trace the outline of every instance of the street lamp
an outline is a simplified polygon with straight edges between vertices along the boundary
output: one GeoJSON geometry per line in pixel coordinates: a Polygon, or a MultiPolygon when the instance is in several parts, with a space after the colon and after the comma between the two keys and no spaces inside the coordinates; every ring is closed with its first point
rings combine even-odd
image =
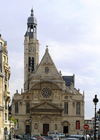
{"type": "Polygon", "coordinates": [[[97,97],[97,95],[95,95],[95,98],[93,100],[95,107],[95,123],[94,136],[94,140],[96,140],[96,106],[98,101],[99,101],[97,97]]]}
{"type": "MultiPolygon", "coordinates": [[[[98,119],[99,117],[98,121],[99,119],[99,129],[100,127],[100,108],[98,112],[97,112],[99,116],[98,119]]],[[[100,128],[99,131],[100,133],[100,128]]],[[[98,137],[99,139],[99,136],[98,137]]]]}
{"type": "Polygon", "coordinates": [[[31,127],[32,117],[31,115],[29,120],[30,124],[30,138],[31,136],[31,127]]]}

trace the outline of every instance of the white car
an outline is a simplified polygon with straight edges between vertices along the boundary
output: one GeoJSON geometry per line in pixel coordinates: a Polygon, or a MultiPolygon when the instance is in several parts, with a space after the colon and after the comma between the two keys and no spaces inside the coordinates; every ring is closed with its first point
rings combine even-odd
{"type": "Polygon", "coordinates": [[[66,140],[80,140],[77,138],[66,138],[66,140]]]}
{"type": "Polygon", "coordinates": [[[61,138],[65,137],[65,134],[61,133],[58,133],[58,137],[61,138]]]}

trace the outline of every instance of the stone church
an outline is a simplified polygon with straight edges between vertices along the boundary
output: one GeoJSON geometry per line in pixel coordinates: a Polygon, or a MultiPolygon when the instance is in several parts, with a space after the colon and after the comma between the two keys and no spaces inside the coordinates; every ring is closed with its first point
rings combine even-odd
{"type": "Polygon", "coordinates": [[[32,8],[30,17],[27,20],[27,30],[24,37],[25,37],[24,44],[24,91],[22,91],[20,95],[17,90],[15,94],[14,94],[12,102],[12,113],[14,118],[17,119],[17,127],[15,131],[15,134],[38,134],[47,135],[47,132],[50,131],[54,132],[55,131],[60,133],[64,133],[68,135],[71,134],[83,134],[84,116],[84,91],[82,95],[79,90],[75,88],[75,75],[69,76],[62,76],[61,72],[58,71],[51,57],[47,45],[46,48],[45,53],[42,59],[39,64],[39,42],[37,39],[37,21],[35,17],[34,16],[33,10],[32,8]]]}

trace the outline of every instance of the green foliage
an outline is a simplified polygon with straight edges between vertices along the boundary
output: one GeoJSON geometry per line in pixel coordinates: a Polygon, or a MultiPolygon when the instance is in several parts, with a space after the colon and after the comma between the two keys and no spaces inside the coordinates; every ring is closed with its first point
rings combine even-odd
{"type": "Polygon", "coordinates": [[[14,121],[15,127],[17,125],[17,121],[18,120],[14,119],[13,115],[10,120],[13,121],[14,121]]]}

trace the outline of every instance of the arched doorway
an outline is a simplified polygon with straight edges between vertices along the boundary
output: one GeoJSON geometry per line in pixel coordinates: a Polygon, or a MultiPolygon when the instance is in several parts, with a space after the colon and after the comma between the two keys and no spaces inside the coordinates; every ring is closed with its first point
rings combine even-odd
{"type": "Polygon", "coordinates": [[[69,125],[70,125],[68,121],[64,121],[62,122],[63,128],[63,133],[68,134],[69,132],[69,125]]]}

